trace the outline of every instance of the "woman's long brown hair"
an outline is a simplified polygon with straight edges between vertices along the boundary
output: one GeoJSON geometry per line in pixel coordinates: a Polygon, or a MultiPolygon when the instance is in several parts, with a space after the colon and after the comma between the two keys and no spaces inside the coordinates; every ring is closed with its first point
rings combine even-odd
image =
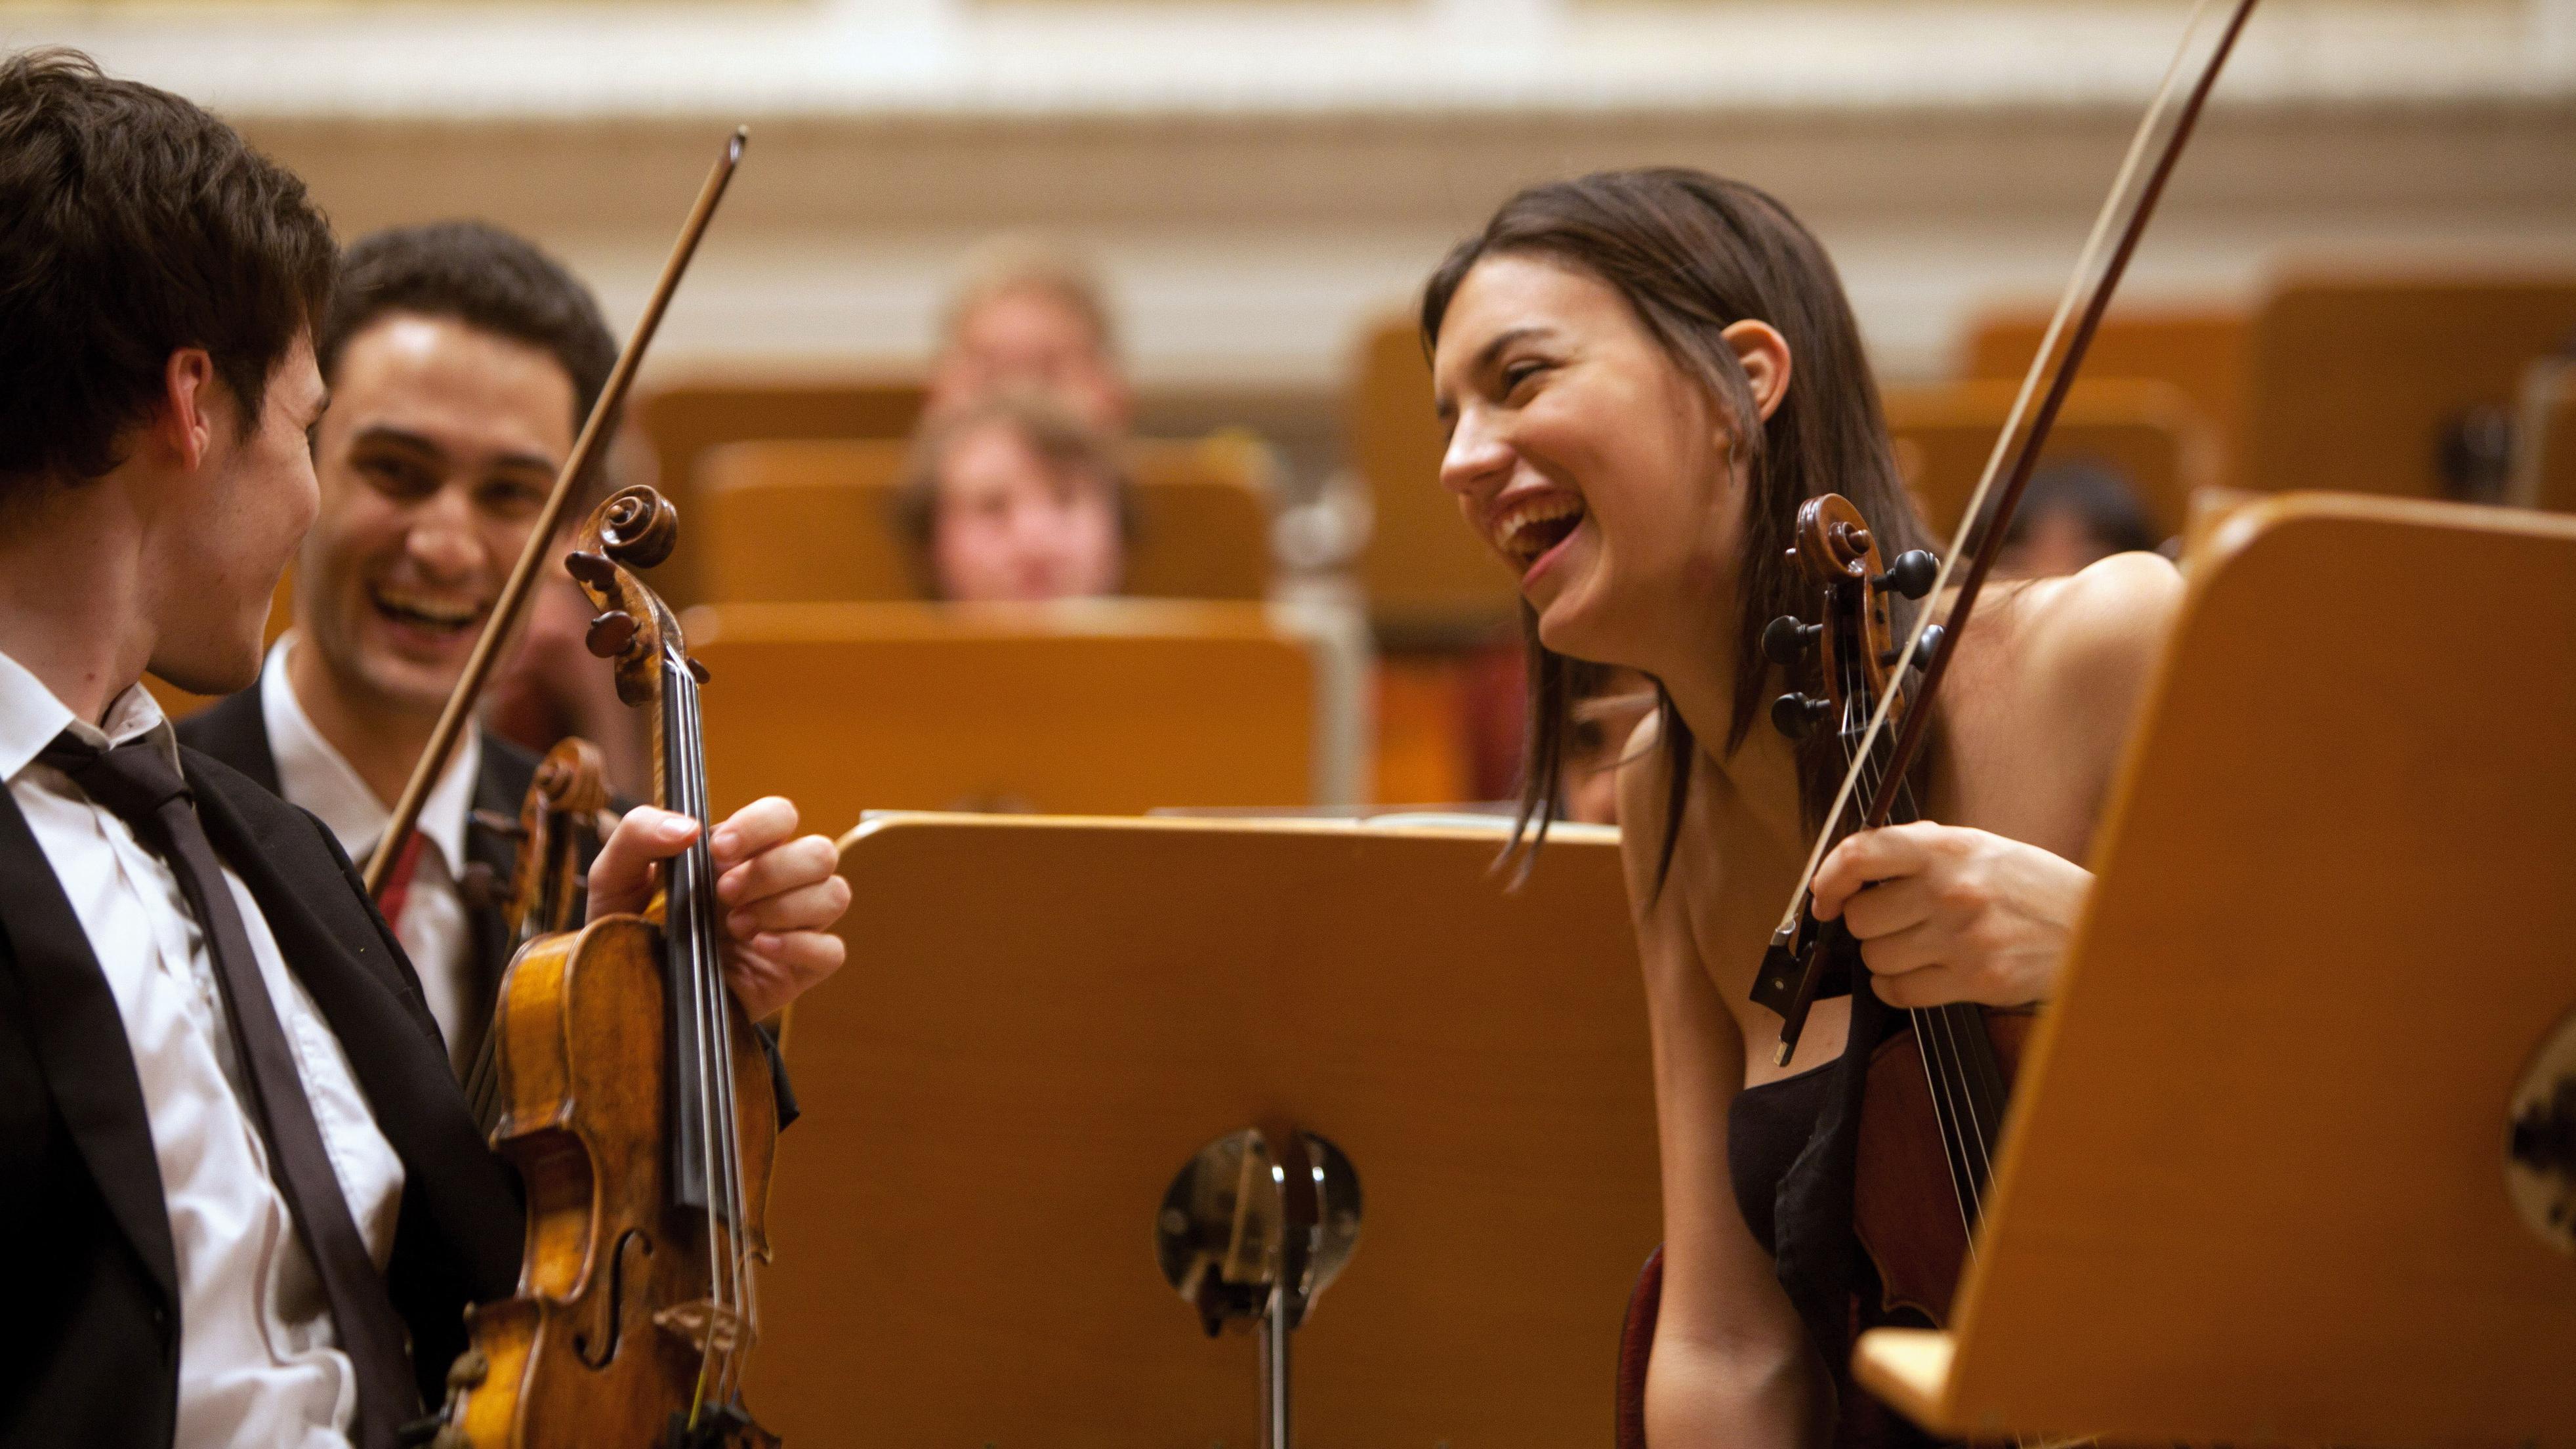
{"type": "MultiPolygon", "coordinates": [[[[1897,473],[1876,386],[1836,270],[1817,241],[1779,202],[1757,188],[1689,168],[1653,168],[1599,173],[1533,187],[1507,200],[1481,232],[1455,248],[1426,283],[1419,320],[1426,353],[1433,349],[1455,292],[1479,260],[1498,255],[1537,255],[1574,267],[1616,289],[1674,362],[1702,386],[1737,441],[1730,460],[1749,483],[1739,575],[1733,706],[1723,754],[1739,748],[1771,692],[1771,666],[1758,644],[1771,618],[1813,609],[1785,562],[1797,508],[1808,497],[1840,492],[1861,510],[1888,557],[1932,542],[1897,473]],[[1747,318],[1763,321],[1782,334],[1794,363],[1790,385],[1770,419],[1760,424],[1748,377],[1721,330],[1747,318]]],[[[1534,610],[1521,607],[1528,662],[1527,722],[1519,812],[1503,860],[1525,875],[1558,812],[1570,719],[1572,661],[1540,644],[1534,610]]],[[[1698,744],[1659,680],[1657,712],[1669,783],[1657,883],[1670,873],[1698,744]]],[[[1829,801],[1843,762],[1833,739],[1820,734],[1799,750],[1802,806],[1812,827],[1829,801]]]]}

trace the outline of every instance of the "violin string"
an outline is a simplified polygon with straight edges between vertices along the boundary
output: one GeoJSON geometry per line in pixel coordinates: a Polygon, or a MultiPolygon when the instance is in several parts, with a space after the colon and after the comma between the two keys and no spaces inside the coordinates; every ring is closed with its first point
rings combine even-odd
{"type": "MultiPolygon", "coordinates": [[[[1927,1090],[1960,1214],[1963,1230],[1973,1242],[1975,1202],[1973,1188],[1962,1172],[1962,1157],[1957,1143],[1960,1133],[1957,1108],[1948,1085],[1957,1072],[1953,1063],[1935,1064],[1942,1050],[1925,1029],[1925,1012],[1908,1011],[1917,1035],[1918,1054],[1925,1073],[1927,1090]]],[[[1868,697],[1865,687],[1855,688],[1851,670],[1846,668],[1845,692],[1846,708],[1844,735],[1847,741],[1853,739],[1850,717],[1856,705],[1864,705],[1868,697]]],[[[1861,761],[1875,790],[1880,762],[1867,757],[1861,761]]]]}
{"type": "MultiPolygon", "coordinates": [[[[695,1114],[699,1128],[699,1153],[706,1208],[710,1303],[707,1331],[701,1345],[699,1388],[690,1416],[693,1427],[711,1374],[718,1368],[719,1323],[726,1306],[726,1283],[717,1270],[724,1260],[716,1198],[717,1181],[716,1143],[706,1079],[710,1063],[704,1006],[697,986],[704,976],[699,881],[694,854],[704,843],[703,833],[677,865],[686,910],[672,910],[666,922],[682,978],[666,988],[690,992],[690,1051],[700,1077],[685,1107],[695,1114]]],[[[663,665],[666,694],[665,777],[669,806],[685,813],[693,811],[693,776],[686,766],[694,736],[686,713],[688,692],[693,683],[684,661],[666,649],[663,665]]]]}
{"type": "MultiPolygon", "coordinates": [[[[1991,1167],[1985,1121],[2000,1114],[1995,1103],[1985,1102],[1986,1111],[1979,1112],[1983,1083],[1968,1068],[1966,1050],[1958,1034],[1960,1024],[1950,1008],[1909,1010],[1952,1183],[1973,1255],[1974,1225],[1982,1219],[1981,1173],[1990,1177],[1991,1167]]],[[[1865,711],[1870,697],[1866,670],[1844,667],[1846,711],[1844,734],[1849,749],[1853,734],[1850,717],[1855,705],[1865,711]]],[[[1865,787],[1875,795],[1884,780],[1885,763],[1875,746],[1863,754],[1865,787]]],[[[1900,781],[1896,786],[1911,816],[1910,787],[1900,781]]]]}
{"type": "MultiPolygon", "coordinates": [[[[2195,0],[2181,41],[2135,133],[2004,424],[1976,488],[1971,493],[1948,552],[1940,560],[1927,600],[1939,600],[1979,526],[1987,499],[2029,411],[2029,405],[2049,367],[2067,323],[2095,273],[2116,223],[2144,194],[2139,182],[2151,141],[2163,131],[2186,62],[2200,36],[2212,0],[2195,0]]],[[[1814,877],[1834,839],[1827,831],[1814,842],[1779,926],[1793,932],[1809,900],[1814,877]]],[[[1826,819],[1839,820],[1859,784],[1859,760],[1868,753],[1865,748],[1846,771],[1826,819]]],[[[1920,612],[1898,657],[1912,661],[1936,612],[1928,604],[1920,612]]],[[[1895,695],[1892,690],[1872,711],[1863,739],[1870,746],[1883,733],[1895,695]]]]}
{"type": "MultiPolygon", "coordinates": [[[[744,1179],[732,1020],[736,1008],[719,969],[709,971],[707,980],[721,1072],[718,1078],[724,1139],[734,1303],[738,1317],[732,1355],[733,1371],[728,1397],[738,1396],[757,1321],[756,1282],[748,1239],[747,1196],[744,1179]]],[[[712,807],[705,781],[703,757],[693,760],[698,774],[698,793],[702,809],[712,807]]],[[[693,679],[689,695],[693,724],[697,723],[699,702],[693,679]]],[[[709,855],[709,898],[713,910],[712,859],[709,855]]]]}
{"type": "MultiPolygon", "coordinates": [[[[706,969],[701,972],[701,996],[714,1048],[713,1098],[719,1131],[728,1249],[725,1261],[732,1302],[737,1318],[726,1355],[727,1371],[719,1380],[720,1398],[728,1402],[739,1392],[742,1363],[748,1352],[748,1332],[754,1311],[745,1237],[746,1196],[743,1185],[734,1056],[731,1039],[730,995],[722,979],[719,956],[713,954],[715,901],[711,848],[703,837],[697,843],[707,920],[702,940],[710,944],[706,969]]],[[[689,761],[697,818],[706,819],[711,803],[704,776],[703,757],[692,750],[689,761]]],[[[702,739],[698,696],[693,675],[683,686],[691,740],[702,739]]]]}
{"type": "MultiPolygon", "coordinates": [[[[712,1129],[710,1143],[720,1173],[709,1182],[709,1214],[718,1224],[723,1251],[709,1262],[718,1302],[738,1320],[713,1324],[720,1362],[715,1397],[729,1403],[738,1389],[739,1319],[744,1306],[741,1258],[741,1202],[739,1145],[734,1115],[729,1034],[714,921],[716,908],[711,850],[703,832],[689,852],[689,867],[698,878],[695,965],[691,983],[707,1046],[702,1058],[703,1092],[712,1129]]],[[[709,805],[701,756],[692,748],[681,762],[692,816],[706,822],[709,805]]],[[[682,665],[676,678],[688,741],[702,739],[696,681],[682,665]]]]}

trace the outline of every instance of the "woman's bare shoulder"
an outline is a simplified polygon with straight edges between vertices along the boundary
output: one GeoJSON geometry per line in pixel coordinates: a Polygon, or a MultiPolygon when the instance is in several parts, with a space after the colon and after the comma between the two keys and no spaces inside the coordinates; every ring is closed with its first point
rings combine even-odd
{"type": "Polygon", "coordinates": [[[2013,665],[2024,699],[2037,711],[2031,718],[2059,739],[2086,744],[2106,769],[2130,730],[2138,705],[2176,617],[2183,594],[2182,578],[2172,563],[2156,554],[2139,552],[2110,556],[2071,576],[2032,582],[2014,599],[2016,659],[2013,665]]]}
{"type": "Polygon", "coordinates": [[[2142,684],[2172,627],[2183,593],[2182,577],[2171,562],[2154,553],[2134,552],[2109,556],[2070,576],[2033,582],[2021,602],[2026,663],[2055,694],[2076,699],[2101,690],[2130,695],[2142,684]]]}

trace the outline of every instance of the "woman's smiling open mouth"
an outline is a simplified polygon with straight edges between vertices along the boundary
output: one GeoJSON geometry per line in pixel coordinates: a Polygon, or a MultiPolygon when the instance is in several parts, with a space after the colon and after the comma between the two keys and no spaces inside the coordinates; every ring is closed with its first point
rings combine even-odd
{"type": "Polygon", "coordinates": [[[1580,497],[1569,492],[1549,491],[1530,495],[1509,504],[1497,512],[1491,530],[1492,543],[1499,553],[1526,574],[1534,565],[1568,539],[1585,517],[1585,507],[1580,497]]]}

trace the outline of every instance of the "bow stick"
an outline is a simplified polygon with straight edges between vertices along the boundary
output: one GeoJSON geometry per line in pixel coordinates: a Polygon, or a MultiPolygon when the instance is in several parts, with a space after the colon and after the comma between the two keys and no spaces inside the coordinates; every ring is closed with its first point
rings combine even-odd
{"type": "Polygon", "coordinates": [[[641,316],[588,415],[522,551],[402,793],[376,849],[369,856],[362,879],[370,897],[381,901],[393,864],[414,832],[428,792],[442,772],[522,606],[578,480],[604,441],[601,435],[624,395],[747,145],[747,127],[737,127],[706,179],[641,316]]]}
{"type": "MultiPolygon", "coordinates": [[[[1901,691],[1886,690],[1866,725],[1774,938],[1776,945],[1794,939],[1811,900],[1812,883],[1837,836],[1833,831],[1860,788],[1864,769],[1878,769],[1880,784],[1867,802],[1862,829],[1885,826],[1908,770],[1926,743],[1930,708],[2072,382],[2203,108],[2257,0],[2234,0],[2229,16],[2145,176],[2103,269],[2087,295],[2084,279],[2097,260],[2165,113],[2211,0],[2200,0],[2191,13],[2180,48],[2139,126],[1963,517],[1927,597],[1940,599],[1962,554],[1970,559],[1954,605],[1937,625],[1930,606],[1921,611],[1897,659],[1919,659],[1927,631],[1935,635],[1920,679],[1909,692],[1905,719],[1888,759],[1873,762],[1872,753],[1901,691]],[[2017,448],[2014,440],[2043,375],[2049,379],[2045,396],[2017,448]],[[2079,295],[2084,296],[2081,314],[2061,356],[2055,349],[2079,295]],[[2009,476],[1988,518],[1987,501],[2009,458],[2009,476]]],[[[1815,991],[1813,981],[1801,981],[1783,1025],[1775,1061],[1784,1066],[1793,1054],[1815,991]]],[[[1803,968],[1810,977],[1823,969],[1823,952],[1815,952],[1803,968]]]]}

